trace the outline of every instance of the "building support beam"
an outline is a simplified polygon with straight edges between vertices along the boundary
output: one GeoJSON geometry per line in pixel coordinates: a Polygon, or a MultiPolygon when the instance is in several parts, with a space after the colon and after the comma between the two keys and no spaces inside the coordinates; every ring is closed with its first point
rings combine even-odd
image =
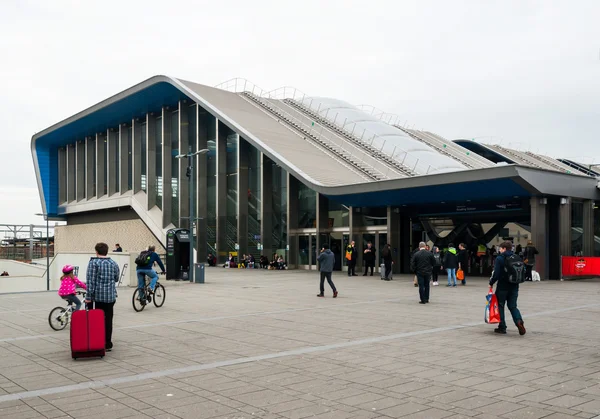
{"type": "Polygon", "coordinates": [[[162,168],[162,208],[163,228],[168,227],[172,222],[172,197],[173,193],[172,182],[172,138],[171,131],[172,111],[166,107],[162,107],[162,112],[162,168]]]}
{"type": "Polygon", "coordinates": [[[219,263],[224,262],[227,258],[228,254],[227,241],[227,133],[227,129],[222,123],[217,120],[216,145],[216,235],[216,239],[218,258],[219,263]]]}
{"type": "Polygon", "coordinates": [[[594,256],[594,201],[590,200],[583,200],[583,239],[582,252],[583,256],[594,256]]]}
{"type": "Polygon", "coordinates": [[[106,155],[105,153],[106,133],[97,133],[96,138],[96,198],[100,198],[105,195],[106,186],[105,181],[105,167],[106,155]]]}
{"type": "Polygon", "coordinates": [[[107,166],[108,174],[107,178],[108,182],[107,189],[108,187],[108,196],[112,196],[114,194],[118,192],[118,178],[119,162],[117,158],[117,154],[119,139],[119,135],[118,130],[111,129],[107,130],[108,146],[108,155],[107,166]]]}
{"type": "MultiPolygon", "coordinates": [[[[190,228],[189,211],[189,180],[187,176],[188,159],[181,158],[177,160],[178,170],[178,203],[179,210],[178,219],[180,228],[190,228]]],[[[188,107],[187,101],[179,101],[178,124],[178,154],[188,154],[190,151],[189,126],[188,107]]],[[[198,167],[196,160],[193,165],[196,171],[198,167]]],[[[198,213],[194,211],[196,215],[198,213]]]]}
{"type": "Polygon", "coordinates": [[[322,231],[328,229],[329,217],[329,202],[328,198],[321,194],[317,193],[316,196],[316,235],[317,257],[318,257],[320,251],[324,244],[329,244],[329,239],[321,240],[321,234],[327,234],[322,231]]]}
{"type": "Polygon", "coordinates": [[[547,198],[534,197],[530,199],[531,217],[531,239],[534,245],[539,252],[535,259],[535,266],[532,268],[539,273],[541,279],[546,279],[549,272],[549,268],[548,261],[550,236],[549,232],[548,217],[548,211],[547,198]]]}
{"type": "Polygon", "coordinates": [[[59,183],[58,187],[59,193],[59,204],[64,204],[67,200],[67,153],[66,148],[58,148],[58,179],[59,183]]]}
{"type": "Polygon", "coordinates": [[[261,153],[261,209],[261,232],[260,230],[262,250],[261,253],[270,258],[273,251],[273,194],[273,162],[265,155],[261,153]]]}
{"type": "Polygon", "coordinates": [[[146,155],[146,183],[147,205],[147,211],[157,205],[157,185],[156,162],[156,139],[157,135],[156,130],[156,116],[152,114],[146,114],[146,142],[147,146],[146,155]]]}
{"type": "MultiPolygon", "coordinates": [[[[196,243],[199,256],[197,260],[201,260],[208,255],[208,236],[207,232],[208,226],[208,164],[209,158],[208,153],[196,156],[196,191],[197,237],[196,243]]],[[[196,104],[194,106],[196,125],[195,135],[196,151],[208,148],[209,130],[212,134],[211,139],[214,139],[216,128],[216,118],[207,113],[196,104]]]]}
{"type": "MultiPolygon", "coordinates": [[[[397,251],[398,271],[404,274],[410,274],[410,267],[412,235],[412,219],[406,214],[400,213],[400,233],[399,246],[397,251]]],[[[395,248],[393,244],[391,248],[395,248]]]]}
{"type": "Polygon", "coordinates": [[[119,129],[119,168],[118,166],[119,173],[119,190],[121,194],[122,194],[129,190],[129,175],[130,169],[129,165],[131,160],[130,161],[129,148],[129,128],[127,124],[120,124],[119,129]]]}
{"type": "Polygon", "coordinates": [[[90,199],[95,197],[95,189],[94,174],[96,169],[95,152],[95,142],[91,137],[87,137],[85,143],[86,174],[85,176],[86,186],[86,199],[90,199]]]}
{"type": "Polygon", "coordinates": [[[288,255],[288,266],[296,268],[298,267],[298,236],[290,234],[290,230],[298,228],[298,221],[299,189],[298,180],[288,173],[287,174],[287,234],[289,250],[288,255]]]}
{"type": "Polygon", "coordinates": [[[69,144],[66,146],[67,164],[67,202],[72,202],[76,200],[76,152],[74,144],[69,144]]]}
{"type": "Polygon", "coordinates": [[[401,257],[402,253],[401,230],[401,216],[398,208],[387,206],[387,243],[390,243],[393,260],[392,273],[398,274],[402,272],[402,262],[401,257]]]}
{"type": "Polygon", "coordinates": [[[572,256],[572,243],[571,238],[572,234],[571,230],[572,226],[571,217],[571,202],[570,198],[564,197],[560,198],[559,217],[559,236],[560,256],[572,256]]]}
{"type": "Polygon", "coordinates": [[[76,160],[76,200],[79,201],[86,199],[86,186],[85,181],[86,171],[85,148],[85,141],[77,141],[75,146],[76,160]]]}
{"type": "Polygon", "coordinates": [[[237,240],[239,247],[238,253],[243,254],[248,254],[248,201],[249,179],[249,158],[250,146],[248,142],[242,138],[238,136],[238,151],[237,155],[238,163],[237,190],[238,188],[237,198],[237,240]]]}
{"type": "Polygon", "coordinates": [[[141,121],[138,119],[133,119],[132,123],[132,186],[133,194],[139,193],[142,189],[142,172],[141,174],[142,164],[141,158],[142,152],[142,131],[141,121]]]}

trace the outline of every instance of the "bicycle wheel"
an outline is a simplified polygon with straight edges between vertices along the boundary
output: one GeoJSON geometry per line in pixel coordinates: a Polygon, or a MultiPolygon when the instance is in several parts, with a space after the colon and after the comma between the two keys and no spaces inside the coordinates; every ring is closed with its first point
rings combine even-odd
{"type": "Polygon", "coordinates": [[[154,297],[153,300],[154,304],[157,308],[162,307],[165,301],[166,297],[166,292],[165,288],[161,284],[157,283],[155,289],[153,297],[154,297]]]}
{"type": "Polygon", "coordinates": [[[63,330],[67,326],[69,319],[68,312],[66,308],[62,307],[56,307],[52,309],[49,315],[48,320],[50,326],[53,330],[58,331],[63,330]]]}
{"type": "Polygon", "coordinates": [[[132,303],[133,307],[136,312],[140,312],[145,308],[146,302],[145,298],[144,297],[144,290],[140,289],[135,289],[133,295],[132,299],[132,303]]]}

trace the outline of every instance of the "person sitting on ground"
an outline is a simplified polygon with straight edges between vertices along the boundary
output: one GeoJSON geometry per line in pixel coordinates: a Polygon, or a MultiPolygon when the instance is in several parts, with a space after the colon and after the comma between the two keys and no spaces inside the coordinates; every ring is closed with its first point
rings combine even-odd
{"type": "Polygon", "coordinates": [[[259,260],[260,268],[263,269],[268,269],[269,265],[269,263],[268,259],[265,255],[261,255],[259,260]]]}
{"type": "Polygon", "coordinates": [[[254,269],[255,265],[255,259],[253,255],[251,254],[249,254],[247,258],[248,263],[247,266],[250,269],[254,269]]]}
{"type": "Polygon", "coordinates": [[[278,264],[277,266],[278,255],[275,253],[273,256],[273,258],[270,263],[269,266],[270,269],[277,269],[278,264]]]}
{"type": "Polygon", "coordinates": [[[1,276],[9,276],[8,272],[7,271],[3,271],[0,275],[1,276]]]}
{"type": "Polygon", "coordinates": [[[285,259],[284,261],[283,256],[279,255],[277,261],[277,269],[280,270],[285,270],[286,268],[285,259]]]}
{"type": "Polygon", "coordinates": [[[243,254],[242,259],[241,257],[240,263],[243,268],[247,268],[248,262],[248,258],[246,254],[243,254]]]}
{"type": "Polygon", "coordinates": [[[213,267],[216,266],[216,257],[210,253],[209,253],[207,257],[207,261],[208,265],[213,267]]]}
{"type": "Polygon", "coordinates": [[[229,268],[236,267],[235,259],[232,253],[229,253],[229,254],[228,258],[226,262],[223,266],[225,268],[229,268]]]}
{"type": "Polygon", "coordinates": [[[74,267],[71,265],[65,265],[62,269],[63,274],[60,279],[61,283],[60,287],[58,291],[58,295],[65,300],[70,304],[74,304],[76,306],[75,310],[80,310],[82,303],[76,295],[77,291],[76,292],[77,286],[81,288],[86,289],[86,284],[80,281],[74,274],[74,267]]]}

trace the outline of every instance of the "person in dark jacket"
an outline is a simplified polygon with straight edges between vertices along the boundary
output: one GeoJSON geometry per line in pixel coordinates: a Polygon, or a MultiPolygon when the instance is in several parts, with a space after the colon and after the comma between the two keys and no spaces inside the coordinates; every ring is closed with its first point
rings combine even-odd
{"type": "Polygon", "coordinates": [[[316,296],[320,297],[324,297],[324,283],[325,279],[326,279],[333,292],[333,298],[336,298],[338,294],[337,290],[332,280],[332,273],[334,268],[335,262],[335,255],[331,251],[328,244],[324,244],[320,254],[318,258],[320,274],[320,293],[316,296]]]}
{"type": "Polygon", "coordinates": [[[433,286],[438,286],[438,277],[442,267],[442,258],[439,247],[435,246],[433,248],[433,254],[435,261],[434,267],[432,272],[432,276],[433,286]]]}
{"type": "Polygon", "coordinates": [[[468,265],[468,252],[464,243],[460,243],[459,246],[459,251],[457,255],[458,265],[458,269],[462,270],[463,272],[464,278],[461,282],[461,285],[466,285],[466,273],[468,265]]]}
{"type": "Polygon", "coordinates": [[[506,304],[511,314],[514,322],[518,329],[520,335],[524,335],[526,331],[522,317],[517,305],[519,288],[519,284],[512,283],[508,281],[508,275],[506,271],[506,259],[513,255],[511,242],[506,241],[500,245],[500,255],[496,258],[493,275],[489,283],[491,288],[496,282],[497,284],[495,293],[497,297],[500,314],[500,322],[498,326],[494,331],[500,334],[506,334],[505,310],[504,309],[506,304]]]}
{"type": "Polygon", "coordinates": [[[418,282],[420,299],[419,304],[425,304],[429,302],[430,286],[430,280],[435,263],[435,259],[432,253],[426,249],[426,244],[423,242],[419,242],[419,250],[414,255],[411,261],[411,270],[416,274],[418,282]]]}
{"type": "Polygon", "coordinates": [[[138,280],[138,287],[140,295],[140,301],[146,302],[150,303],[150,297],[142,295],[144,292],[145,280],[145,276],[147,276],[151,279],[150,288],[150,293],[152,294],[158,280],[158,276],[153,267],[154,263],[157,263],[161,269],[161,273],[164,274],[166,270],[159,256],[155,251],[155,246],[149,246],[147,250],[149,252],[148,263],[145,265],[138,265],[136,268],[136,272],[138,280]]]}
{"type": "Polygon", "coordinates": [[[370,267],[370,276],[373,276],[374,266],[375,268],[376,251],[371,242],[368,242],[366,247],[364,251],[364,255],[363,258],[365,262],[365,270],[363,276],[367,276],[367,273],[370,267]]]}
{"type": "Polygon", "coordinates": [[[389,281],[390,276],[392,269],[393,260],[392,256],[392,252],[390,244],[386,244],[383,249],[382,252],[382,258],[384,263],[385,269],[385,281],[389,281]]]}
{"type": "Polygon", "coordinates": [[[532,280],[532,271],[535,270],[536,259],[536,255],[540,253],[538,251],[531,240],[529,240],[527,245],[524,251],[524,257],[523,255],[524,262],[526,266],[526,280],[532,280]]]}
{"type": "Polygon", "coordinates": [[[358,254],[355,247],[355,241],[351,241],[351,242],[346,248],[346,255],[348,270],[348,276],[358,276],[355,271],[357,258],[358,254]],[[349,259],[348,257],[349,254],[349,259]]]}
{"type": "Polygon", "coordinates": [[[443,265],[442,269],[446,268],[448,276],[448,283],[447,287],[456,287],[456,270],[458,267],[458,261],[457,252],[455,248],[454,249],[454,244],[450,243],[447,251],[444,256],[443,265]]]}

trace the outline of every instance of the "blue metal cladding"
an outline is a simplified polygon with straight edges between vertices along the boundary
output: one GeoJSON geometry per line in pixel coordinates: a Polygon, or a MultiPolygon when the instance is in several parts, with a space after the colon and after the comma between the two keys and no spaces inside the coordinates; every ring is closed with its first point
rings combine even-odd
{"type": "Polygon", "coordinates": [[[179,100],[192,100],[171,84],[165,82],[161,82],[126,97],[114,103],[101,108],[72,122],[53,130],[37,138],[35,145],[35,152],[37,157],[41,181],[46,207],[46,212],[51,216],[57,215],[58,205],[58,148],[89,136],[93,136],[99,132],[105,132],[108,128],[115,127],[124,122],[129,122],[133,119],[145,117],[146,113],[159,112],[163,106],[177,107],[179,100]]]}

